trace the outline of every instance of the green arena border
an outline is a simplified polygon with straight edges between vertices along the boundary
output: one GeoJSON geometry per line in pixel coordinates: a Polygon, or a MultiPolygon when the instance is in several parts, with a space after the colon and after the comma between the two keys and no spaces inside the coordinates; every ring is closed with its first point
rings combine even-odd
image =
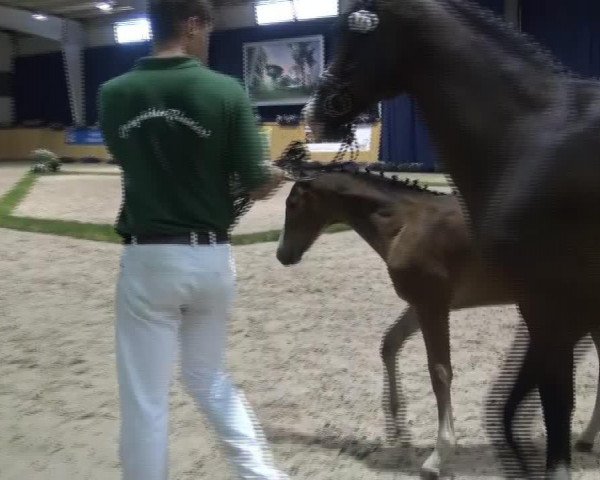
{"type": "Polygon", "coordinates": [[[87,176],[119,176],[121,175],[120,171],[118,172],[104,171],[106,172],[100,171],[89,171],[67,170],[63,170],[56,174],[61,175],[67,175],[76,176],[80,175],[87,176]]]}
{"type": "MultiPolygon", "coordinates": [[[[35,218],[11,215],[12,213],[25,198],[35,185],[37,180],[42,174],[36,174],[29,172],[10,190],[0,198],[0,227],[19,231],[48,234],[86,240],[113,243],[121,243],[121,239],[114,230],[114,226],[109,224],[99,224],[70,221],[35,218]]],[[[279,241],[280,229],[260,232],[232,235],[232,244],[236,246],[279,241]]],[[[328,228],[325,232],[329,234],[343,232],[351,229],[347,225],[337,224],[328,228]]],[[[444,183],[432,182],[427,184],[431,186],[448,186],[444,183]]],[[[76,175],[80,172],[62,172],[57,175],[76,175]]],[[[92,175],[91,171],[83,175],[92,175]]]]}
{"type": "MultiPolygon", "coordinates": [[[[27,173],[10,191],[0,198],[0,228],[3,228],[27,232],[48,234],[86,240],[111,243],[121,243],[121,239],[114,230],[114,226],[109,224],[97,224],[81,222],[33,218],[13,215],[11,214],[25,198],[35,185],[40,174],[27,173]]],[[[233,235],[232,244],[237,246],[279,241],[280,230],[267,231],[245,234],[233,235]]],[[[333,225],[325,233],[335,233],[350,230],[346,225],[333,225]]]]}

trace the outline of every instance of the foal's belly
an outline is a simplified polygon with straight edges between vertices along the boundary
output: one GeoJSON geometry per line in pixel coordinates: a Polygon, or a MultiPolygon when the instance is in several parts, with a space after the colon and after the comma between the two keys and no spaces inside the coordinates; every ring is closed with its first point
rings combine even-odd
{"type": "Polygon", "coordinates": [[[501,305],[515,303],[514,296],[509,287],[509,283],[498,273],[486,267],[478,260],[473,260],[457,275],[456,284],[453,289],[453,293],[451,305],[451,310],[481,306],[501,305]]]}

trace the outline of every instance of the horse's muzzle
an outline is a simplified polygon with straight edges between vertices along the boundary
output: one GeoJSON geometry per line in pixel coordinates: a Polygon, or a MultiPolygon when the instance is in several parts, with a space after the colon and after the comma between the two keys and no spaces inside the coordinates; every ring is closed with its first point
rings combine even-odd
{"type": "Polygon", "coordinates": [[[323,116],[328,119],[335,119],[349,115],[352,110],[353,104],[354,103],[351,95],[347,92],[341,91],[343,92],[338,92],[332,93],[324,97],[322,107],[323,116]]]}

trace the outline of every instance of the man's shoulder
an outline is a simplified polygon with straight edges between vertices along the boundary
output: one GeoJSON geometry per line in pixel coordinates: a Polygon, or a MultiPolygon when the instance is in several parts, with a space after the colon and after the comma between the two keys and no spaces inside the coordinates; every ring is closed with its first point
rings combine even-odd
{"type": "MultiPolygon", "coordinates": [[[[205,67],[201,68],[193,69],[191,78],[188,76],[186,81],[197,81],[199,89],[211,92],[213,98],[217,98],[221,97],[229,102],[242,100],[246,95],[246,91],[241,81],[237,78],[233,76],[221,73],[205,67]]],[[[133,70],[108,80],[100,86],[100,92],[102,96],[108,96],[117,95],[126,91],[131,87],[139,85],[139,72],[133,70]]]]}
{"type": "Polygon", "coordinates": [[[240,80],[233,76],[225,74],[207,68],[203,70],[204,74],[210,79],[215,87],[219,89],[228,94],[243,94],[245,90],[240,80]]]}
{"type": "Polygon", "coordinates": [[[118,92],[127,86],[130,82],[131,76],[131,72],[127,72],[127,73],[120,75],[109,80],[103,83],[100,87],[100,93],[104,95],[118,92]]]}

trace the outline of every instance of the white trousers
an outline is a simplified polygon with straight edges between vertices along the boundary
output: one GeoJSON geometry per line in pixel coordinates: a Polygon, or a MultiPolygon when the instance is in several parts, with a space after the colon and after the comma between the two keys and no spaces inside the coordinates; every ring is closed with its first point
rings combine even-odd
{"type": "Polygon", "coordinates": [[[124,480],[168,480],[168,437],[169,393],[174,364],[179,346],[183,381],[187,389],[214,429],[234,470],[241,479],[276,480],[288,478],[274,469],[261,430],[243,396],[235,387],[226,371],[225,356],[228,317],[235,292],[235,270],[230,246],[141,245],[124,247],[117,289],[116,350],[121,412],[120,455],[124,480]]]}

